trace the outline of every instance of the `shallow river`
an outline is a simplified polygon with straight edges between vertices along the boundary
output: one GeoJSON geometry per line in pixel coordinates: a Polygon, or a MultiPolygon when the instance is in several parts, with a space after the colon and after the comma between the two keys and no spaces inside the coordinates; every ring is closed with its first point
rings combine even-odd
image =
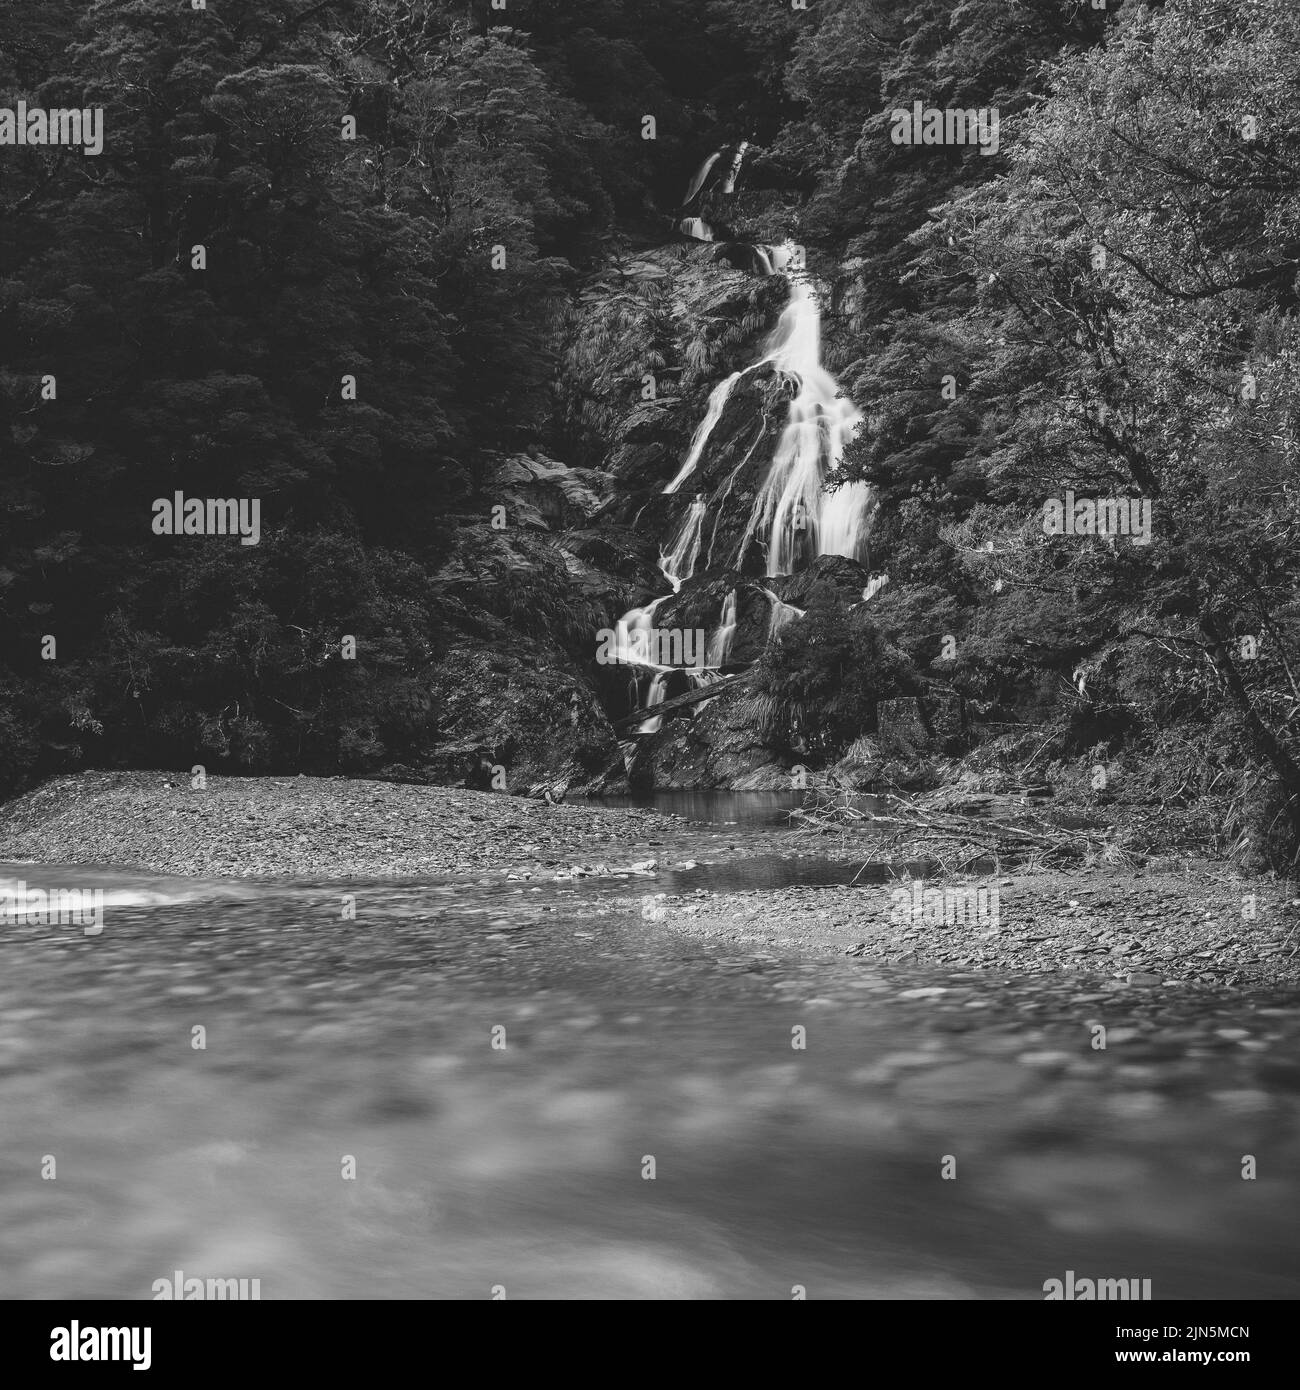
{"type": "MultiPolygon", "coordinates": [[[[1119,988],[1106,978],[878,968],[855,959],[724,958],[641,917],[639,893],[844,879],[844,865],[723,861],[632,883],[201,883],[130,872],[0,864],[0,878],[110,890],[103,933],[87,938],[77,926],[4,925],[0,996],[0,1296],[150,1297],[153,1281],[173,1275],[259,1279],[262,1297],[317,1297],[575,1297],[813,1297],[1038,1297],[1052,1277],[1150,1278],[1155,1298],[1300,1296],[1300,1022],[1297,993],[1119,988]],[[1094,1024],[1107,1028],[1107,1049],[1093,1050],[1094,1024]]],[[[774,818],[756,802],[749,816],[719,804],[714,813],[753,834],[774,818]]]]}

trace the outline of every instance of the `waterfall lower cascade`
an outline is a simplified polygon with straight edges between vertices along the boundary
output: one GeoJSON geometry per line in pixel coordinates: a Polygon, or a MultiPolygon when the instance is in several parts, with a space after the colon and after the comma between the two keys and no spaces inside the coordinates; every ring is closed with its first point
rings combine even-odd
{"type": "MultiPolygon", "coordinates": [[[[665,664],[655,658],[662,654],[655,638],[654,618],[659,607],[680,590],[682,583],[693,576],[702,543],[706,504],[703,498],[697,496],[660,556],[659,567],[672,590],[646,606],[629,610],[617,624],[614,654],[617,662],[638,668],[640,672],[653,672],[645,707],[651,708],[663,702],[669,677],[676,671],[683,670],[692,687],[705,683],[715,674],[706,666],[680,666],[665,664]]],[[[653,716],[637,726],[640,733],[656,733],[662,722],[662,716],[653,716]]],[[[706,659],[710,665],[716,665],[711,654],[717,634],[710,640],[706,659]]],[[[633,699],[635,704],[639,675],[632,676],[633,699]]],[[[735,625],[733,592],[732,615],[732,633],[735,625]]],[[[729,651],[730,639],[728,635],[725,646],[729,651]]]]}
{"type": "Polygon", "coordinates": [[[712,243],[714,239],[712,229],[702,218],[693,216],[682,219],[679,225],[679,230],[685,235],[693,239],[712,243]]]}
{"type": "Polygon", "coordinates": [[[867,603],[889,583],[889,575],[885,573],[869,574],[867,586],[863,590],[861,603],[867,603]]]}
{"type": "MultiPolygon", "coordinates": [[[[821,311],[816,288],[792,242],[752,247],[755,269],[764,276],[786,274],[790,287],[789,299],[758,360],[716,384],[679,470],[662,491],[673,496],[699,468],[736,385],[749,373],[768,365],[791,393],[787,416],[764,480],[756,495],[732,567],[741,571],[749,546],[756,540],[766,548],[766,576],[787,576],[816,556],[836,555],[860,559],[872,521],[873,495],[868,484],[854,480],[827,487],[840,471],[845,447],[861,426],[862,416],[821,362],[821,311]]],[[[693,576],[700,552],[709,503],[697,493],[660,556],[660,568],[672,590],[644,607],[631,609],[619,623],[618,659],[640,669],[631,686],[635,706],[641,674],[653,673],[645,704],[647,712],[664,701],[672,672],[683,670],[692,688],[713,682],[729,660],[738,619],[737,590],[726,593],[717,625],[708,637],[704,662],[693,668],[660,664],[655,659],[655,612],[693,576]]],[[[762,590],[771,604],[767,632],[769,642],[805,613],[766,587],[762,590]]],[[[702,191],[726,146],[705,159],[688,186],[682,212],[702,191]]],[[[713,230],[699,216],[683,216],[678,231],[696,240],[713,241],[713,230]]],[[[749,145],[742,140],[736,149],[721,191],[732,193],[749,145]]],[[[657,733],[664,717],[648,713],[637,732],[657,733]]],[[[719,506],[728,500],[737,473],[753,451],[753,446],[723,488],[719,506]]]]}

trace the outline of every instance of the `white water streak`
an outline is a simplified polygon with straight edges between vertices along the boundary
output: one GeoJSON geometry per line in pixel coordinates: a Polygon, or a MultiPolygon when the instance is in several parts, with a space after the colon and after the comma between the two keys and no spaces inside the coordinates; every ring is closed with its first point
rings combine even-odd
{"type": "Polygon", "coordinates": [[[725,597],[721,615],[720,625],[710,637],[707,650],[707,659],[709,667],[720,668],[728,661],[737,623],[737,591],[732,588],[725,597]]]}
{"type": "Polygon", "coordinates": [[[682,583],[693,576],[701,545],[703,524],[706,511],[706,503],[702,497],[698,497],[692,502],[689,510],[669,544],[669,549],[660,555],[660,570],[671,583],[674,595],[679,591],[682,583]]]}
{"type": "Polygon", "coordinates": [[[792,573],[801,559],[830,554],[858,558],[869,529],[872,491],[864,482],[849,482],[827,493],[822,484],[839,472],[845,446],[861,425],[862,415],[840,392],[836,379],[821,365],[820,308],[814,286],[804,272],[791,274],[791,294],[769,346],[767,359],[794,388],[786,423],[762,488],[757,497],[741,548],[742,555],[751,535],[760,528],[767,534],[767,575],[774,576],[792,573]]]}
{"type": "Polygon", "coordinates": [[[723,412],[734,386],[749,368],[734,372],[717,385],[710,394],[705,415],[695,432],[685,461],[678,473],[663,490],[666,494],[675,493],[681,485],[695,470],[711,435],[723,412]]]}
{"type": "Polygon", "coordinates": [[[713,166],[724,151],[719,149],[705,159],[688,186],[687,192],[682,204],[683,209],[690,204],[701,189],[713,166]]]}
{"type": "Polygon", "coordinates": [[[777,635],[791,622],[804,616],[806,610],[784,603],[771,589],[762,590],[772,603],[769,615],[768,636],[769,641],[777,635]]]}
{"type": "MultiPolygon", "coordinates": [[[[647,697],[646,708],[651,708],[663,702],[669,673],[661,672],[654,676],[647,697]]],[[[653,733],[658,732],[662,725],[662,715],[657,715],[642,721],[638,726],[638,733],[653,733]]]]}

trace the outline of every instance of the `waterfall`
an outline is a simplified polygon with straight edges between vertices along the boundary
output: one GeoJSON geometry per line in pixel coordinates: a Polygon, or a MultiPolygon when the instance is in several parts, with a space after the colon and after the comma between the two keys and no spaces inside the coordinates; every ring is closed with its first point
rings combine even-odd
{"type": "MultiPolygon", "coordinates": [[[[653,640],[654,617],[660,606],[680,590],[681,585],[693,576],[701,545],[707,505],[702,497],[696,496],[660,557],[659,568],[671,586],[671,594],[663,595],[645,606],[631,609],[619,621],[615,629],[614,660],[655,672],[646,698],[646,708],[661,704],[665,698],[668,679],[675,670],[683,670],[692,686],[699,686],[707,674],[687,667],[665,666],[648,659],[646,653],[660,650],[653,640]]],[[[658,732],[663,716],[652,716],[638,725],[638,733],[658,732]]],[[[634,676],[632,689],[639,695],[639,683],[634,676]]]]}
{"type": "MultiPolygon", "coordinates": [[[[727,147],[724,146],[715,151],[704,160],[689,183],[682,205],[683,210],[691,204],[703,188],[711,171],[727,147]]],[[[724,194],[734,194],[735,186],[749,144],[748,140],[742,140],[738,145],[728,173],[721,189],[724,194]]]]}
{"type": "Polygon", "coordinates": [[[656,610],[670,595],[664,595],[646,606],[630,609],[619,621],[614,631],[615,637],[613,659],[618,664],[657,670],[662,669],[647,659],[646,653],[654,649],[650,640],[656,610]]]}
{"type": "Polygon", "coordinates": [[[862,603],[868,602],[882,589],[889,583],[889,577],[888,573],[869,574],[867,585],[862,594],[862,603]]]}
{"type": "MultiPolygon", "coordinates": [[[[646,708],[651,708],[662,703],[665,697],[666,685],[668,677],[668,672],[659,672],[654,676],[647,697],[646,708]]],[[[662,725],[662,715],[657,715],[642,721],[637,728],[638,733],[657,733],[662,725]]]]}
{"type": "Polygon", "coordinates": [[[769,277],[788,268],[793,258],[793,249],[789,243],[779,245],[753,245],[753,250],[764,275],[769,277]]]}
{"type": "Polygon", "coordinates": [[[871,491],[867,483],[844,483],[828,494],[822,484],[839,471],[845,444],[852,438],[863,419],[852,403],[840,395],[838,384],[820,362],[820,309],[812,283],[803,272],[792,273],[790,297],[770,344],[767,358],[780,376],[794,386],[785,426],[765,480],[755,502],[741,547],[741,557],[754,533],[761,529],[767,536],[767,575],[791,574],[801,558],[831,553],[857,559],[869,528],[871,491]]]}
{"type": "Polygon", "coordinates": [[[683,582],[693,576],[700,549],[706,504],[702,497],[697,496],[684,519],[670,541],[668,550],[660,555],[660,570],[672,585],[673,594],[678,592],[683,582]]]}
{"type": "Polygon", "coordinates": [[[723,153],[723,149],[719,149],[706,158],[689,184],[682,205],[683,209],[690,204],[703,186],[713,166],[723,153]]]}
{"type": "Polygon", "coordinates": [[[709,640],[707,652],[708,665],[716,670],[727,663],[737,624],[737,591],[732,588],[725,597],[719,626],[709,640]]]}
{"type": "Polygon", "coordinates": [[[705,415],[693,436],[686,459],[678,473],[662,491],[669,494],[676,492],[680,485],[695,469],[711,434],[722,414],[732,390],[737,382],[751,368],[734,372],[715,387],[710,395],[705,415]]]}
{"type": "Polygon", "coordinates": [[[861,554],[869,533],[874,509],[874,497],[869,485],[861,480],[843,484],[824,499],[818,554],[832,554],[857,559],[861,554]]]}
{"type": "Polygon", "coordinates": [[[783,271],[789,267],[794,257],[794,247],[790,242],[766,247],[774,272],[783,271]]]}
{"type": "MultiPolygon", "coordinates": [[[[870,529],[873,496],[868,484],[858,481],[845,483],[827,493],[822,485],[840,469],[845,444],[854,436],[862,417],[820,362],[820,309],[813,284],[802,271],[791,275],[790,297],[763,356],[749,367],[733,373],[714,388],[680,471],[663,490],[672,494],[695,471],[738,380],[748,372],[767,364],[794,387],[785,425],[762,488],[756,498],[735,562],[739,569],[752,537],[760,530],[767,536],[767,575],[791,574],[801,558],[829,554],[858,559],[870,529]]],[[[789,244],[756,249],[765,266],[789,268],[794,250],[789,244]]]]}
{"type": "MultiPolygon", "coordinates": [[[[696,468],[711,435],[721,416],[734,387],[741,377],[765,365],[774,363],[783,371],[780,360],[788,334],[783,327],[792,313],[788,304],[777,329],[768,344],[768,351],[750,366],[734,372],[717,385],[710,394],[704,418],[694,433],[686,459],[678,473],[664,489],[664,493],[673,493],[696,468]]],[[[789,246],[764,248],[756,246],[755,250],[772,273],[771,267],[777,264],[776,253],[783,253],[782,265],[788,264],[791,255],[789,246]]],[[[819,336],[819,316],[814,301],[814,334],[819,336]]],[[[818,345],[815,339],[812,346],[812,361],[816,369],[818,345]]]]}
{"type": "Polygon", "coordinates": [[[768,630],[769,641],[775,637],[794,619],[803,617],[806,611],[793,605],[787,604],[780,600],[774,592],[765,588],[763,591],[771,602],[768,630]]]}
{"type": "MultiPolygon", "coordinates": [[[[750,542],[760,534],[766,541],[766,574],[771,577],[793,573],[801,561],[827,554],[859,559],[869,533],[873,507],[873,490],[863,481],[833,483],[842,465],[844,449],[860,427],[862,416],[821,362],[821,313],[816,291],[792,243],[752,247],[757,265],[768,275],[785,273],[790,285],[788,301],[758,360],[726,377],[713,388],[682,465],[662,493],[674,495],[698,467],[739,379],[762,366],[771,365],[779,381],[791,390],[786,420],[764,480],[755,497],[733,567],[740,571],[750,542]]],[[[660,568],[675,595],[693,575],[700,556],[707,503],[698,493],[660,554],[660,568]]],[[[728,660],[737,624],[737,590],[725,596],[719,624],[708,639],[705,670],[682,668],[693,687],[708,683],[728,660]]],[[[768,626],[769,642],[805,611],[764,590],[771,604],[768,626]]],[[[765,432],[762,424],[744,457],[731,471],[722,490],[709,547],[709,567],[722,507],[765,432]]],[[[656,611],[671,593],[625,615],[619,629],[651,635],[656,611]]],[[[654,671],[645,708],[663,704],[673,668],[650,664],[643,658],[636,664],[654,671]]],[[[712,231],[699,217],[686,217],[679,223],[683,234],[711,241],[712,231]]],[[[688,189],[687,204],[697,195],[722,150],[706,159],[688,189]]],[[[732,191],[749,144],[743,141],[737,149],[724,189],[732,191]]],[[[638,727],[640,733],[657,732],[664,716],[650,714],[638,727]]],[[[888,577],[872,576],[862,600],[871,599],[888,577]]]]}

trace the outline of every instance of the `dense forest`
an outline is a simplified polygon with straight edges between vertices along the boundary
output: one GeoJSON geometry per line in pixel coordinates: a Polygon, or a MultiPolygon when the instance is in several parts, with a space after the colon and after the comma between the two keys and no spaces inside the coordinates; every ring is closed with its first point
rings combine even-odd
{"type": "MultiPolygon", "coordinates": [[[[1,1],[0,107],[103,108],[103,153],[31,144],[0,147],[0,616],[0,794],[75,766],[205,767],[429,779],[525,792],[635,781],[729,783],[796,766],[868,782],[891,773],[878,716],[882,702],[916,700],[930,743],[907,775],[936,778],[960,756],[985,776],[1184,806],[1285,864],[1300,841],[1300,462],[1296,455],[1300,382],[1300,9],[1287,0],[393,0],[1,1]],[[786,304],[786,275],[757,274],[735,247],[800,245],[819,291],[823,358],[861,417],[841,474],[873,489],[869,554],[819,557],[773,580],[733,523],[715,518],[708,560],[662,614],[690,627],[732,602],[744,690],[619,751],[628,680],[597,662],[597,634],[665,587],[658,560],[682,504],[666,492],[719,381],[753,363],[786,304]],[[155,534],[153,506],[176,495],[260,499],[261,538],[155,534]],[[998,145],[900,143],[896,113],[915,107],[997,112],[998,145]],[[1077,497],[1139,504],[1150,529],[1137,535],[1051,534],[1044,510],[1077,497]],[[745,155],[733,188],[691,178],[719,148],[745,155]],[[684,209],[709,221],[712,242],[682,234],[684,209]]],[[[751,372],[728,401],[699,481],[712,497],[750,505],[749,452],[763,458],[789,391],[772,373],[751,372]]]]}

